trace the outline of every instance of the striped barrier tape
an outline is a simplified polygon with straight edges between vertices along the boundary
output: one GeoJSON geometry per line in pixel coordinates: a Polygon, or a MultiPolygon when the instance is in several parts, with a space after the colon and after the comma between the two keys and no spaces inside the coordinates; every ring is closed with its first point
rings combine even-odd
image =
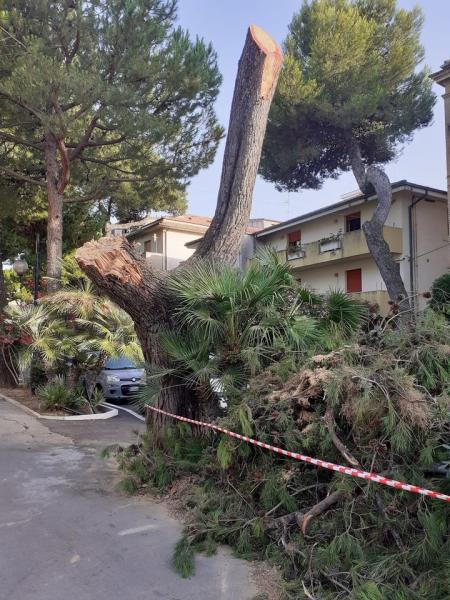
{"type": "Polygon", "coordinates": [[[450,496],[431,490],[408,484],[373,473],[364,471],[350,467],[339,465],[283,449],[228,430],[212,424],[191,419],[182,416],[176,415],[155,407],[149,406],[147,408],[153,411],[167,416],[180,421],[211,429],[234,438],[244,441],[258,447],[304,462],[323,468],[366,480],[373,481],[377,483],[398,489],[445,501],[450,503],[450,496]]]}

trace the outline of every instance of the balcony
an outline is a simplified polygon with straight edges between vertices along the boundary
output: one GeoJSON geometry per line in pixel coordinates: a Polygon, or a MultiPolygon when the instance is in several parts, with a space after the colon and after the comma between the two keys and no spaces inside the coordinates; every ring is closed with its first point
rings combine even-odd
{"type": "MultiPolygon", "coordinates": [[[[363,230],[350,231],[339,236],[332,236],[314,242],[303,244],[298,247],[280,251],[279,253],[296,270],[327,263],[332,263],[352,258],[362,258],[370,256],[363,230]]],[[[402,228],[386,226],[383,229],[383,235],[393,254],[401,254],[403,250],[402,228]]]]}

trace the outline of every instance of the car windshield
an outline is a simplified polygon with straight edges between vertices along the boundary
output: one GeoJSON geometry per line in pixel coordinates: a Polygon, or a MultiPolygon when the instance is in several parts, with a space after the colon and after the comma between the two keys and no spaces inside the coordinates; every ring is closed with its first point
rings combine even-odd
{"type": "Polygon", "coordinates": [[[106,364],[105,367],[106,370],[115,370],[132,369],[136,369],[137,367],[130,359],[123,357],[118,357],[120,358],[109,359],[106,364]]]}

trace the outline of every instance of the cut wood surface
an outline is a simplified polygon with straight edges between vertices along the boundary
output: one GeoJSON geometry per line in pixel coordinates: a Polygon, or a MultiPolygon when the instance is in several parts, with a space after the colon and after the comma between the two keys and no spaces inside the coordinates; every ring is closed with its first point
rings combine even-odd
{"type": "Polygon", "coordinates": [[[214,218],[205,236],[201,241],[194,257],[208,256],[232,263],[236,261],[251,209],[253,191],[260,160],[269,109],[272,101],[282,62],[281,49],[271,36],[255,25],[249,28],[239,64],[231,110],[220,185],[214,218]]]}

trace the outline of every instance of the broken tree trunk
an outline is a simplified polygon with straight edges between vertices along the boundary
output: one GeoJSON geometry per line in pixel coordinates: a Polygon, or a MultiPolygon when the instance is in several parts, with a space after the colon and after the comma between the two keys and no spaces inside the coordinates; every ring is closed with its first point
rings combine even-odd
{"type": "MultiPolygon", "coordinates": [[[[211,258],[234,264],[238,256],[241,243],[250,213],[253,189],[256,177],[269,110],[281,65],[282,57],[279,47],[269,35],[256,26],[250,26],[238,68],[216,211],[210,227],[191,261],[199,258],[211,258]]],[[[167,274],[153,269],[145,259],[137,254],[124,238],[103,238],[95,242],[89,242],[77,251],[76,260],[100,291],[124,309],[133,319],[146,361],[151,365],[162,368],[171,366],[160,342],[160,331],[173,328],[172,317],[173,309],[176,299],[171,297],[167,289],[167,274]]],[[[158,407],[182,415],[197,415],[200,405],[193,391],[179,385],[167,376],[163,382],[163,388],[157,403],[158,407]]]]}
{"type": "Polygon", "coordinates": [[[251,209],[253,189],[259,165],[269,110],[275,89],[282,61],[281,50],[273,39],[257,26],[252,25],[249,29],[241,58],[235,85],[223,162],[220,186],[215,214],[210,227],[200,243],[195,256],[200,257],[206,256],[233,263],[236,261],[251,209]]]}
{"type": "Polygon", "coordinates": [[[400,312],[404,314],[409,312],[410,304],[404,283],[401,277],[399,265],[393,258],[388,245],[384,238],[383,229],[391,207],[392,201],[391,183],[386,173],[378,167],[373,165],[366,167],[363,161],[359,146],[355,143],[351,150],[352,170],[358,185],[363,194],[367,193],[368,188],[373,187],[377,196],[377,202],[372,218],[363,224],[363,229],[369,250],[378,268],[392,302],[398,305],[400,312]]]}

